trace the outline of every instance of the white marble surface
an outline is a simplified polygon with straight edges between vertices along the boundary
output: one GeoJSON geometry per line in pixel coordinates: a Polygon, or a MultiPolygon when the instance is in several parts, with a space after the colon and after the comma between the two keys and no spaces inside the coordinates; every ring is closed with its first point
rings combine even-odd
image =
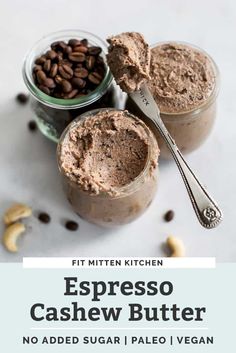
{"type": "MultiPolygon", "coordinates": [[[[19,253],[15,255],[9,254],[0,244],[0,261],[21,261],[23,256],[159,256],[164,255],[162,244],[169,233],[181,237],[185,242],[188,256],[216,256],[218,261],[236,261],[235,221],[236,215],[235,199],[236,167],[235,161],[236,151],[236,102],[235,68],[236,46],[235,36],[236,10],[236,2],[227,0],[216,1],[154,0],[139,1],[77,0],[40,1],[20,0],[2,0],[0,15],[0,41],[1,45],[0,64],[0,125],[0,214],[14,201],[22,201],[32,205],[35,211],[42,210],[48,211],[52,217],[51,225],[40,224],[35,217],[29,223],[30,228],[19,244],[19,253]],[[193,212],[181,179],[174,163],[161,164],[159,190],[156,198],[150,209],[136,222],[117,230],[104,230],[79,219],[74,215],[66,201],[60,186],[60,181],[55,162],[55,146],[38,133],[32,134],[27,131],[27,121],[33,117],[28,107],[19,106],[15,101],[15,95],[20,91],[25,90],[21,74],[21,66],[25,52],[43,35],[56,30],[78,28],[93,32],[104,38],[111,34],[131,30],[141,31],[150,43],[166,40],[183,40],[200,46],[212,55],[220,68],[221,76],[221,92],[218,100],[219,106],[217,122],[211,136],[200,149],[187,157],[188,161],[223,208],[225,217],[221,226],[214,230],[205,230],[199,225],[193,212]],[[80,224],[80,230],[74,233],[66,231],[62,225],[65,218],[76,218],[80,224]],[[163,212],[171,208],[175,210],[176,216],[173,222],[167,224],[162,221],[163,212]]],[[[1,224],[0,233],[4,230],[1,224]]]]}

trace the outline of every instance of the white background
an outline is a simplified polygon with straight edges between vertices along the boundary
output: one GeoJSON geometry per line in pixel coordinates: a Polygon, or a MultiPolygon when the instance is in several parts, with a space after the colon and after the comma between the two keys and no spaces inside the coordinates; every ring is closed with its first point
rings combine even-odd
{"type": "MultiPolygon", "coordinates": [[[[24,202],[33,206],[35,216],[39,210],[47,211],[52,217],[51,225],[42,225],[34,216],[28,223],[28,231],[19,242],[19,254],[10,254],[0,245],[0,261],[21,261],[22,256],[165,256],[163,243],[169,234],[181,237],[185,242],[188,256],[216,256],[217,261],[236,261],[235,225],[236,141],[236,78],[235,74],[236,40],[236,1],[203,0],[193,1],[155,0],[135,1],[121,0],[117,1],[65,0],[37,1],[33,0],[13,1],[0,0],[0,128],[0,215],[14,201],[24,202]],[[178,40],[187,41],[203,48],[212,55],[219,67],[221,74],[221,91],[218,100],[219,105],[217,122],[211,136],[201,148],[187,157],[189,163],[223,209],[225,217],[221,226],[214,230],[205,230],[199,224],[193,212],[180,176],[174,163],[161,163],[159,189],[156,199],[145,215],[133,223],[115,230],[104,230],[77,218],[70,208],[62,192],[55,160],[55,145],[44,138],[39,132],[32,134],[27,130],[27,122],[33,117],[28,106],[19,106],[15,100],[15,95],[25,89],[21,74],[22,61],[25,54],[35,41],[51,31],[76,28],[90,31],[103,38],[124,31],[139,31],[143,33],[150,44],[166,40],[178,40]],[[79,232],[69,232],[62,226],[66,218],[78,220],[80,227],[79,232]],[[163,214],[169,209],[174,209],[176,214],[175,220],[168,224],[162,221],[163,214]]],[[[1,223],[0,232],[4,229],[1,223]]]]}

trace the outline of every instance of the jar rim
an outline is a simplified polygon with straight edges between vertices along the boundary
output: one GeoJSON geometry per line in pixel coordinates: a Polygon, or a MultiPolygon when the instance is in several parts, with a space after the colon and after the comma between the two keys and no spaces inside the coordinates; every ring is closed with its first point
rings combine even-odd
{"type": "MultiPolygon", "coordinates": [[[[147,140],[150,141],[150,138],[155,139],[154,135],[147,125],[139,118],[126,110],[113,108],[97,108],[99,109],[94,109],[86,112],[80,115],[71,122],[66,128],[63,132],[59,140],[57,147],[57,162],[58,168],[61,174],[66,177],[69,181],[71,183],[82,190],[83,192],[87,192],[92,196],[101,198],[105,198],[110,197],[110,193],[104,192],[94,195],[84,190],[76,183],[67,176],[65,174],[61,167],[60,158],[61,147],[65,138],[71,129],[76,125],[82,123],[86,119],[92,117],[98,113],[104,111],[111,111],[120,112],[118,111],[124,112],[127,116],[132,118],[139,122],[145,130],[149,139],[147,140]]],[[[138,189],[139,184],[149,171],[151,163],[151,145],[152,144],[148,143],[147,156],[144,167],[138,175],[132,181],[127,184],[123,186],[118,188],[120,195],[117,196],[112,194],[112,198],[117,199],[123,197],[124,193],[128,194],[133,192],[138,189]],[[136,185],[135,189],[131,191],[130,189],[135,186],[136,185]]],[[[158,160],[158,153],[157,158],[158,160]]]]}
{"type": "Polygon", "coordinates": [[[161,111],[161,114],[168,116],[170,116],[170,119],[176,116],[191,115],[198,115],[202,110],[207,109],[210,104],[217,98],[219,92],[220,80],[220,75],[218,67],[216,63],[212,57],[203,49],[194,44],[184,41],[174,40],[170,40],[168,41],[161,41],[151,45],[151,49],[153,49],[159,46],[166,44],[173,44],[173,43],[185,45],[198,51],[204,54],[209,60],[211,64],[214,74],[215,79],[214,82],[214,87],[211,93],[207,99],[200,104],[188,110],[181,111],[177,112],[173,112],[161,111]]]}
{"type": "Polygon", "coordinates": [[[35,43],[28,52],[25,56],[23,64],[22,73],[24,81],[31,95],[37,100],[43,104],[50,107],[65,110],[75,109],[83,107],[89,105],[93,103],[103,96],[104,93],[108,90],[112,83],[113,77],[111,72],[108,66],[105,61],[106,71],[105,75],[102,82],[92,91],[84,96],[78,98],[66,99],[61,99],[49,96],[43,92],[38,88],[34,82],[32,74],[32,70],[34,61],[36,57],[34,54],[39,46],[44,46],[44,51],[48,49],[50,45],[48,42],[49,38],[51,43],[57,40],[62,40],[66,37],[68,39],[75,37],[83,39],[84,38],[88,39],[89,42],[93,42],[102,48],[102,52],[105,60],[107,56],[106,55],[107,45],[105,41],[98,36],[90,32],[77,29],[69,29],[67,30],[57,31],[48,34],[44,36],[35,43]]]}

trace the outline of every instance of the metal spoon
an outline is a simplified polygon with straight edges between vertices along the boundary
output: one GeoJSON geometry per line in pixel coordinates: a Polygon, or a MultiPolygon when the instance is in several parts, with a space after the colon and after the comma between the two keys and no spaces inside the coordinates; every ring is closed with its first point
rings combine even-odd
{"type": "Polygon", "coordinates": [[[216,203],[201,184],[193,172],[188,165],[173,139],[167,130],[161,119],[159,109],[151,93],[145,83],[139,90],[129,94],[131,98],[141,110],[151,121],[158,130],[169,148],[181,174],[194,209],[200,223],[204,227],[209,229],[217,226],[223,218],[222,212],[216,203]]]}

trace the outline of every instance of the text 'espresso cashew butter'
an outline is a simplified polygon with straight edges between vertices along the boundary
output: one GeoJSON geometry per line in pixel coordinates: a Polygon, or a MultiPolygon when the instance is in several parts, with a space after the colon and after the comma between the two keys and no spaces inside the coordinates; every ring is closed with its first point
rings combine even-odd
{"type": "Polygon", "coordinates": [[[81,116],[72,123],[64,133],[60,141],[58,149],[58,164],[63,177],[66,194],[76,213],[90,221],[102,225],[117,225],[127,223],[138,217],[150,204],[155,194],[157,181],[157,162],[159,151],[156,140],[147,126],[139,119],[125,111],[110,109],[104,109],[89,112],[81,116]]]}

